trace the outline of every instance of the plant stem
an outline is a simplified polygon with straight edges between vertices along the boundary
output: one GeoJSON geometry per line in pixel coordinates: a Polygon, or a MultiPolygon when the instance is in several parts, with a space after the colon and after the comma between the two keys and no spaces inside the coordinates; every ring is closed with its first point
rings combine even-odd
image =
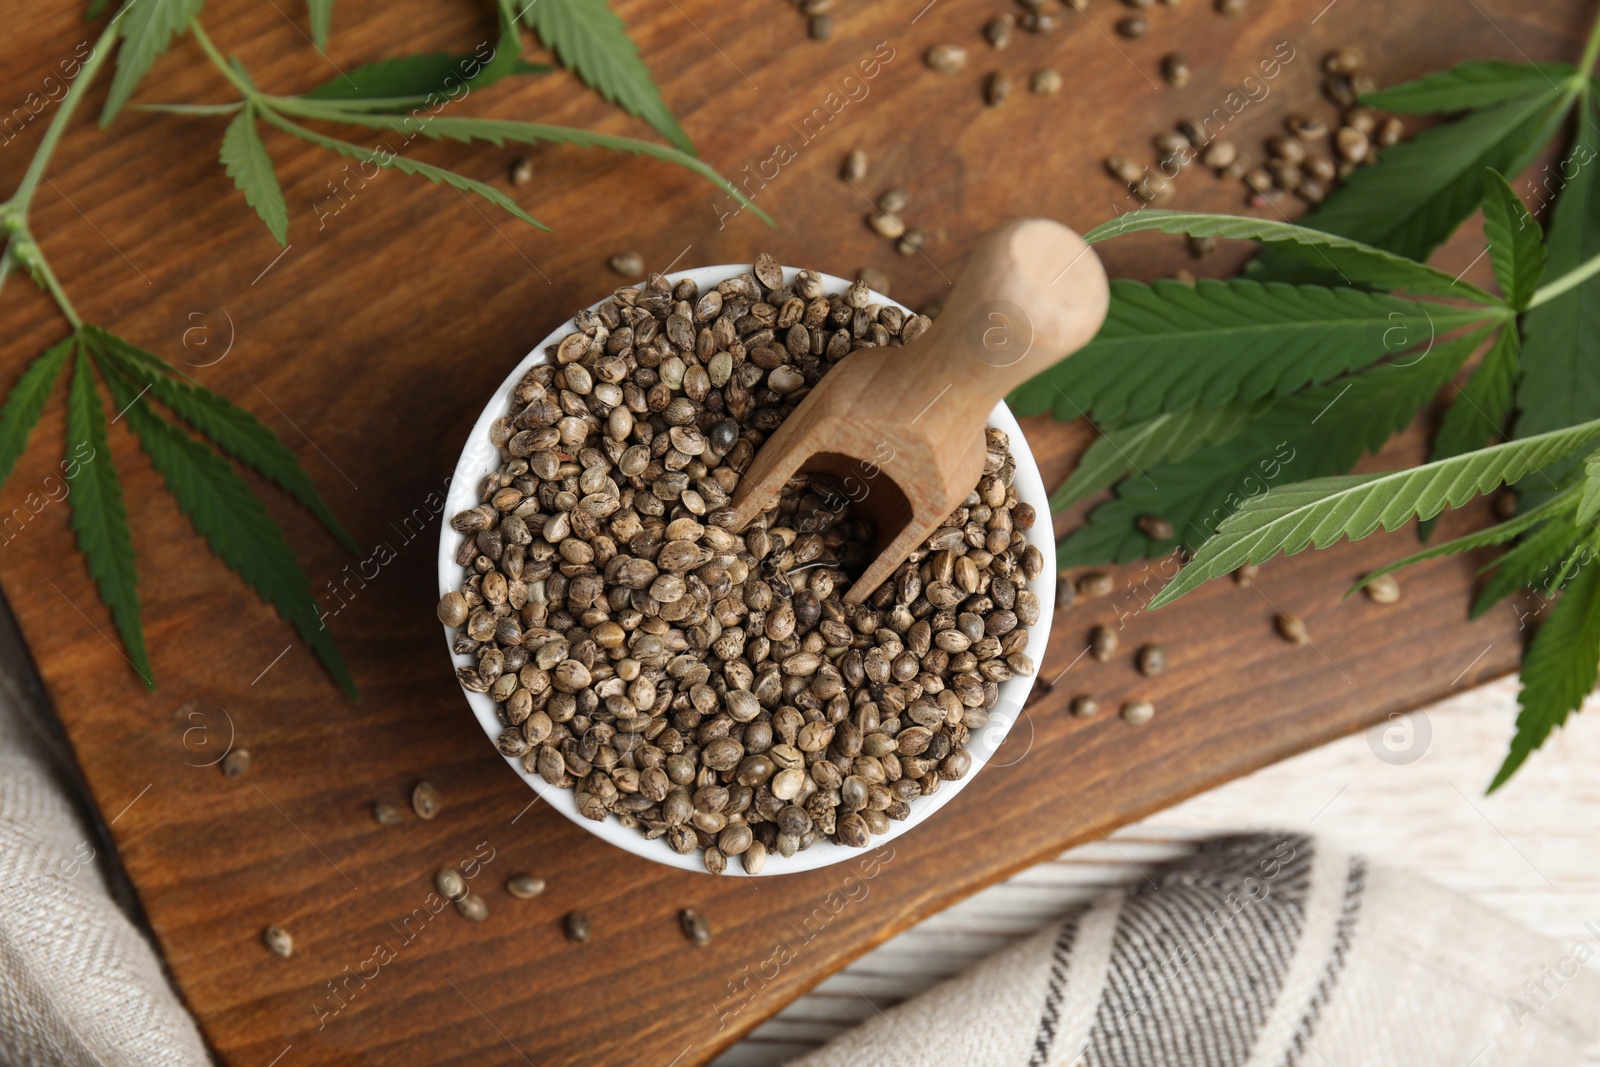
{"type": "Polygon", "coordinates": [[[82,328],[82,320],[61,285],[43,252],[29,230],[27,216],[35,193],[55,148],[69,123],[79,103],[86,94],[100,68],[113,50],[117,31],[114,19],[102,32],[89,59],[82,64],[76,78],[61,102],[15,191],[0,208],[5,215],[10,237],[0,262],[0,281],[14,264],[29,270],[37,281],[53,298],[62,314],[76,331],[82,328]]]}
{"type": "Polygon", "coordinates": [[[161,104],[145,104],[133,105],[134,110],[194,116],[210,116],[236,114],[244,105],[241,100],[232,103],[207,105],[161,104]]]}
{"type": "Polygon", "coordinates": [[[55,300],[61,313],[69,321],[75,333],[82,328],[83,323],[74,306],[68,297],[45,257],[35,243],[33,250],[38,279],[55,300]]]}
{"type": "Polygon", "coordinates": [[[239,76],[229,64],[206,33],[197,18],[191,18],[189,25],[194,37],[213,64],[241,94],[247,100],[254,100],[260,95],[253,86],[239,76]]]}
{"type": "Polygon", "coordinates": [[[1591,29],[1585,50],[1578,66],[1580,75],[1587,78],[1600,55],[1600,15],[1597,15],[1595,22],[1591,29]]]}
{"type": "Polygon", "coordinates": [[[1600,272],[1600,255],[1596,255],[1580,266],[1539,288],[1529,301],[1528,308],[1530,310],[1562,295],[1586,281],[1600,272]]]}
{"type": "Polygon", "coordinates": [[[34,193],[41,180],[50,157],[79,103],[112,49],[117,30],[114,22],[107,26],[96,43],[92,55],[82,66],[76,79],[59,106],[27,170],[8,204],[24,222],[34,193]]]}

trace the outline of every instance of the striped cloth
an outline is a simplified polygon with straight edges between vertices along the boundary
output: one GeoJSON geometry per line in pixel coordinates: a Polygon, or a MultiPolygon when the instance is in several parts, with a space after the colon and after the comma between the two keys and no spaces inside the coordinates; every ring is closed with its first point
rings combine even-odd
{"type": "Polygon", "coordinates": [[[796,1062],[804,1067],[1003,1067],[1535,1067],[1576,1066],[1600,1029],[1600,979],[1587,964],[1600,942],[1600,924],[1591,924],[1591,938],[1563,946],[1422,879],[1379,866],[1300,834],[1251,834],[1217,838],[1127,893],[1115,892],[936,988],[873,1019],[796,1062]]]}
{"type": "Polygon", "coordinates": [[[76,811],[48,743],[35,730],[12,678],[0,672],[0,1064],[13,1067],[196,1067],[210,1062],[193,1021],[175,996],[149,943],[112,900],[98,864],[94,841],[76,811]]]}

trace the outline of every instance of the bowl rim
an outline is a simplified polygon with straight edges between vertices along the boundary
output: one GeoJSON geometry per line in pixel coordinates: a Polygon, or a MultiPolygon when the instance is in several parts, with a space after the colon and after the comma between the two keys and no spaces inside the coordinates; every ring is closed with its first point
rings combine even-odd
{"type": "MultiPolygon", "coordinates": [[[[544,350],[576,328],[576,315],[561,322],[507,374],[475,421],[449,481],[441,525],[438,559],[439,596],[460,588],[466,569],[453,561],[461,535],[450,526],[451,517],[478,504],[477,485],[500,464],[501,450],[490,444],[489,433],[494,420],[511,412],[511,393],[530,368],[548,361],[544,350]]],[[[684,856],[671,850],[663,838],[652,840],[610,818],[598,823],[578,813],[573,790],[549,785],[538,775],[523,771],[520,757],[508,757],[498,752],[497,740],[503,729],[490,696],[461,689],[476,720],[501,758],[548,805],[599,838],[638,857],[683,870],[707,874],[699,850],[684,856]]],[[[988,426],[1006,431],[1016,466],[1015,483],[1019,499],[1036,508],[1036,522],[1024,535],[1043,555],[1044,567],[1030,586],[1039,594],[1039,620],[1028,628],[1029,646],[1036,664],[1041,663],[1053,619],[1056,560],[1048,497],[1033,453],[1014,415],[1002,400],[990,413],[988,426]]],[[[928,820],[963,790],[990,761],[1019,718],[1027,717],[1024,708],[1037,675],[1016,676],[1000,684],[998,700],[990,710],[990,722],[967,741],[973,765],[962,779],[945,783],[935,794],[914,799],[908,818],[891,824],[888,832],[872,837],[868,849],[888,844],[928,820]]],[[[790,858],[771,853],[759,876],[752,876],[738,863],[729,861],[724,876],[765,877],[810,871],[849,860],[866,852],[823,839],[790,858]]],[[[720,264],[678,271],[664,276],[674,284],[687,279],[703,289],[752,270],[748,264],[720,264]]],[[[472,666],[472,657],[451,652],[452,627],[441,626],[453,667],[472,666]]],[[[830,290],[842,291],[852,283],[831,274],[815,272],[830,290]]],[[[874,299],[910,315],[910,308],[874,291],[874,299]]],[[[792,282],[799,268],[782,267],[785,283],[792,282]]],[[[609,293],[587,307],[591,312],[613,296],[609,293]]],[[[1003,765],[1010,766],[1028,753],[1026,749],[1003,765]]]]}

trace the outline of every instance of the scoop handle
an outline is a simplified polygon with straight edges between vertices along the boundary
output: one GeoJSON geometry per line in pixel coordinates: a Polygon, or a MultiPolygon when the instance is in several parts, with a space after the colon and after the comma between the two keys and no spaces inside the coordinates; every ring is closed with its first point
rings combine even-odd
{"type": "Polygon", "coordinates": [[[936,401],[948,420],[976,411],[984,415],[1018,385],[1087,344],[1099,330],[1108,310],[1109,286],[1097,254],[1077,233],[1051,219],[1027,218],[1009,221],[981,237],[945,302],[945,307],[928,331],[885,361],[886,380],[901,396],[906,411],[915,412],[936,401]]]}

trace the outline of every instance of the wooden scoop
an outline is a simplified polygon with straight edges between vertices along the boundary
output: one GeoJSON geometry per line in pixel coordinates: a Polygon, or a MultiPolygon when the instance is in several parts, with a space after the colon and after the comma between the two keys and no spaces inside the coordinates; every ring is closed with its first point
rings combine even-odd
{"type": "Polygon", "coordinates": [[[1049,219],[1020,219],[999,226],[980,240],[933,326],[905,347],[857,349],[830,370],[768,439],[741,480],[733,502],[736,532],[773,504],[785,483],[799,472],[825,472],[839,478],[856,509],[877,531],[876,558],[846,592],[846,603],[861,604],[967,498],[983,475],[986,421],[995,404],[1019,384],[1086,344],[1097,333],[1108,309],[1108,284],[1098,257],[1076,233],[1049,219]]]}

